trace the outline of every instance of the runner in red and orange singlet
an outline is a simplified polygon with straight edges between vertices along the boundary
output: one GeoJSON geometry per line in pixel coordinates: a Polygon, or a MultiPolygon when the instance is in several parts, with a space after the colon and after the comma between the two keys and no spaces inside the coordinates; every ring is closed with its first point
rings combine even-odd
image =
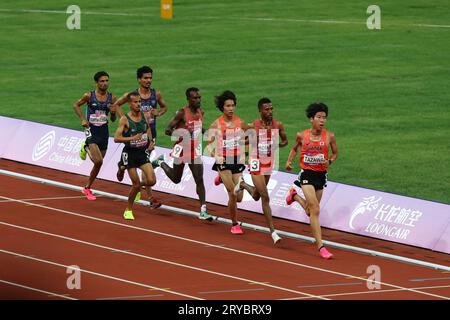
{"type": "Polygon", "coordinates": [[[248,191],[255,201],[261,200],[263,212],[267,223],[269,227],[272,238],[275,244],[282,239],[276,232],[273,224],[272,213],[270,206],[270,200],[267,185],[270,179],[275,162],[275,149],[279,147],[283,147],[287,145],[288,141],[283,123],[273,118],[273,108],[271,100],[267,98],[261,98],[258,102],[258,109],[261,117],[249,125],[250,130],[248,130],[250,140],[251,152],[248,165],[254,187],[241,180],[240,187],[248,191]]]}
{"type": "Polygon", "coordinates": [[[200,201],[200,219],[210,221],[214,218],[207,213],[205,195],[205,188],[203,178],[202,145],[203,117],[204,113],[201,107],[201,96],[198,88],[192,87],[187,89],[185,93],[188,101],[188,105],[178,110],[176,114],[171,120],[165,131],[166,135],[177,138],[170,155],[174,160],[173,169],[164,161],[164,155],[160,155],[157,159],[152,161],[152,165],[156,167],[160,166],[173,183],[178,184],[181,180],[186,162],[187,163],[193,175],[196,185],[196,191],[200,201]]]}
{"type": "Polygon", "coordinates": [[[237,202],[242,202],[243,190],[239,190],[242,173],[245,169],[245,157],[244,152],[241,152],[245,144],[245,138],[244,133],[248,128],[247,124],[234,114],[236,107],[236,97],[234,93],[229,90],[225,91],[215,99],[216,106],[223,114],[212,123],[208,132],[208,137],[207,148],[211,155],[215,157],[216,161],[212,169],[219,172],[219,175],[227,190],[229,199],[228,204],[229,211],[232,222],[231,233],[236,234],[242,234],[243,231],[236,219],[237,202]],[[215,140],[215,147],[212,145],[215,140]]]}
{"type": "Polygon", "coordinates": [[[304,208],[306,213],[310,216],[310,225],[320,256],[325,259],[329,259],[333,256],[323,245],[319,220],[320,206],[320,201],[322,197],[324,187],[326,187],[327,177],[327,171],[329,167],[337,158],[338,154],[338,150],[335,137],[333,133],[324,129],[328,114],[328,107],[322,103],[313,103],[306,108],[306,115],[311,122],[312,128],[297,133],[295,146],[291,150],[286,165],[287,170],[292,170],[292,162],[296,155],[300,146],[300,171],[298,179],[305,198],[300,197],[294,188],[291,189],[286,199],[286,203],[289,205],[296,201],[304,208]],[[329,149],[331,149],[331,156],[329,156],[329,149]]]}

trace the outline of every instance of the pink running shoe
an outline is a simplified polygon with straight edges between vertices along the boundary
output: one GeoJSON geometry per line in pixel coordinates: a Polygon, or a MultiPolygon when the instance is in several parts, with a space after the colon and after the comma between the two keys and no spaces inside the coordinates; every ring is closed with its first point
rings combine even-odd
{"type": "Polygon", "coordinates": [[[244,233],[242,229],[239,225],[235,225],[231,227],[231,233],[234,234],[242,234],[244,233]]]}
{"type": "Polygon", "coordinates": [[[90,188],[86,188],[86,187],[82,189],[82,193],[85,195],[88,200],[96,200],[96,196],[94,196],[90,188]]]}
{"type": "Polygon", "coordinates": [[[327,259],[331,259],[329,258],[333,257],[333,254],[332,254],[323,246],[319,249],[319,253],[322,258],[327,259]]]}
{"type": "Polygon", "coordinates": [[[295,200],[294,201],[294,197],[297,193],[295,189],[296,188],[291,188],[287,197],[286,196],[286,201],[287,205],[291,205],[295,200]]]}
{"type": "Polygon", "coordinates": [[[219,175],[217,175],[214,181],[215,186],[219,186],[222,182],[222,181],[219,175]]]}

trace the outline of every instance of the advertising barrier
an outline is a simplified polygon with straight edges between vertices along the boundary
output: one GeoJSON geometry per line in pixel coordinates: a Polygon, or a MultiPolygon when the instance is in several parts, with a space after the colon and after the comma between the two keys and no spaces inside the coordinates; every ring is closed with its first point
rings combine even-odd
{"type": "MultiPolygon", "coordinates": [[[[384,192],[336,183],[329,181],[322,198],[320,220],[323,227],[430,249],[450,254],[450,205],[407,197],[384,192]]],[[[83,132],[15,119],[0,117],[0,123],[4,133],[0,140],[0,156],[3,158],[78,174],[89,175],[93,163],[88,159],[84,161],[79,158],[80,147],[85,137],[83,132]]],[[[286,206],[285,199],[297,176],[296,174],[274,171],[268,186],[273,216],[309,224],[309,219],[301,207],[296,203],[290,206],[286,206]]],[[[180,184],[173,184],[160,167],[155,169],[157,180],[154,190],[197,199],[195,183],[190,171],[187,165],[180,184]]],[[[206,189],[206,198],[208,202],[227,205],[227,194],[224,185],[214,186],[214,180],[218,172],[211,170],[214,160],[210,157],[203,156],[204,170],[204,181],[206,189]]],[[[108,149],[98,178],[116,182],[117,163],[121,155],[123,144],[117,144],[110,137],[108,149]]],[[[238,208],[262,214],[261,203],[253,200],[245,191],[243,201],[238,204],[238,208]]],[[[168,164],[172,166],[172,159],[169,155],[170,150],[166,148],[156,147],[151,156],[152,160],[163,153],[168,164]]],[[[252,185],[250,175],[247,170],[243,173],[245,181],[252,185]]],[[[126,174],[123,184],[132,184],[126,174]]],[[[301,190],[295,186],[300,195],[301,190]]]]}

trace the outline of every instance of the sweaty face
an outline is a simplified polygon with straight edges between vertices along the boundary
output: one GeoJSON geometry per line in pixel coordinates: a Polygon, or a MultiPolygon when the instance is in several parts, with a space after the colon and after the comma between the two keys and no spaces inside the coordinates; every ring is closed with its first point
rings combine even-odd
{"type": "Polygon", "coordinates": [[[263,120],[272,121],[273,117],[273,108],[272,103],[264,103],[262,106],[260,111],[261,117],[263,120]]]}
{"type": "Polygon", "coordinates": [[[327,118],[327,116],[325,112],[317,112],[313,118],[310,118],[310,120],[314,129],[323,129],[325,125],[327,118]]]}
{"type": "Polygon", "coordinates": [[[132,111],[139,112],[140,110],[141,99],[140,96],[131,96],[129,103],[130,109],[132,111]]]}
{"type": "Polygon", "coordinates": [[[109,77],[107,76],[101,76],[97,82],[97,88],[102,91],[107,91],[107,90],[109,86],[109,77]]]}
{"type": "Polygon", "coordinates": [[[152,81],[152,73],[144,73],[140,79],[139,77],[139,83],[142,87],[146,88],[150,88],[152,81]]]}
{"type": "Polygon", "coordinates": [[[231,99],[229,99],[224,102],[223,113],[228,116],[232,116],[234,113],[235,108],[235,104],[233,100],[231,99]]]}
{"type": "Polygon", "coordinates": [[[189,106],[193,107],[195,109],[200,107],[201,105],[201,97],[200,93],[195,91],[191,91],[190,94],[188,101],[189,102],[189,106]]]}

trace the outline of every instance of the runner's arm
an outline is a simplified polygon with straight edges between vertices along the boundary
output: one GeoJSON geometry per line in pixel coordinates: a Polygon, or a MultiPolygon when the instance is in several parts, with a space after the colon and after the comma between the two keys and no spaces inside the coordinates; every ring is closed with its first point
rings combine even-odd
{"type": "Polygon", "coordinates": [[[165,131],[165,134],[169,136],[171,136],[173,132],[180,122],[183,121],[184,117],[184,111],[183,109],[179,109],[176,113],[175,115],[170,121],[165,131]]]}
{"type": "Polygon", "coordinates": [[[85,116],[82,112],[81,110],[81,106],[89,102],[90,96],[90,92],[87,92],[78,100],[73,104],[73,108],[76,114],[80,119],[81,121],[81,125],[84,127],[89,128],[89,123],[85,116]]]}
{"type": "Polygon", "coordinates": [[[298,132],[296,136],[296,140],[295,144],[291,150],[289,154],[288,159],[286,163],[286,170],[291,171],[293,167],[292,166],[292,162],[293,160],[296,156],[298,152],[298,148],[301,147],[303,138],[303,134],[302,132],[298,132]]]}

